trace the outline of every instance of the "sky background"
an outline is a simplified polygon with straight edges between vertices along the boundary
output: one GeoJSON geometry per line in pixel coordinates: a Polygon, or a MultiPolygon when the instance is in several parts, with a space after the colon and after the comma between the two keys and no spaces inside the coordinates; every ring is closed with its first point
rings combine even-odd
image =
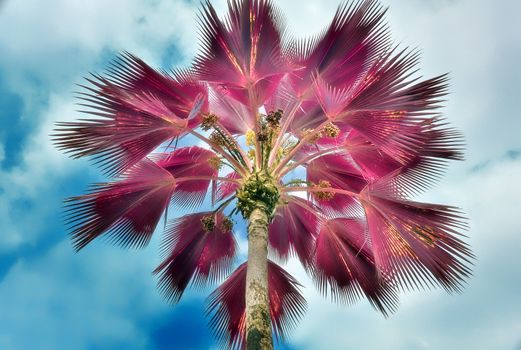
{"type": "MultiPolygon", "coordinates": [[[[156,280],[150,273],[159,263],[157,234],[147,249],[129,251],[96,241],[78,254],[74,253],[61,220],[61,199],[84,192],[88,184],[101,180],[98,170],[83,160],[70,160],[51,146],[48,136],[55,122],[78,118],[73,93],[89,71],[101,71],[117,53],[125,49],[145,59],[152,66],[165,68],[186,65],[197,51],[196,2],[177,0],[89,0],[0,0],[0,349],[211,349],[216,348],[204,317],[204,299],[208,291],[189,290],[175,308],[165,302],[156,289],[156,280]]],[[[444,112],[451,122],[465,134],[468,145],[465,162],[454,163],[440,184],[419,199],[462,206],[470,219],[469,242],[477,256],[474,274],[462,295],[449,295],[441,290],[401,294],[401,308],[387,320],[372,309],[365,299],[352,306],[336,305],[321,297],[295,261],[285,267],[303,283],[309,310],[284,348],[288,349],[474,349],[521,350],[521,135],[521,28],[519,24],[521,2],[514,0],[491,1],[457,0],[381,0],[390,7],[387,18],[395,41],[422,49],[422,75],[429,77],[449,71],[451,76],[451,93],[444,112]]],[[[284,11],[291,31],[301,37],[315,33],[329,23],[339,0],[275,1],[284,11]]],[[[212,1],[222,11],[224,0],[212,1]]]]}

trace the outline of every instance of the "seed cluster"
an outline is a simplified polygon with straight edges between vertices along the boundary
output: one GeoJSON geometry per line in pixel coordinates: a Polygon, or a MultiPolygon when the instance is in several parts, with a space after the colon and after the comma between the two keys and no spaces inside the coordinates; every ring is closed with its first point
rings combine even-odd
{"type": "Polygon", "coordinates": [[[218,116],[214,114],[210,113],[208,114],[203,114],[201,124],[201,128],[205,131],[207,131],[211,129],[215,126],[218,121],[218,116]]]}
{"type": "Polygon", "coordinates": [[[203,229],[205,232],[209,232],[213,230],[215,227],[215,219],[214,215],[206,215],[201,218],[201,222],[203,229]]]}
{"type": "MultiPolygon", "coordinates": [[[[328,191],[317,191],[313,193],[315,197],[319,200],[328,201],[332,199],[334,197],[335,193],[328,191]]],[[[318,184],[314,184],[313,187],[318,188],[329,188],[331,187],[331,183],[329,181],[325,180],[320,180],[318,184]]]]}
{"type": "Polygon", "coordinates": [[[229,232],[233,230],[233,222],[229,217],[225,217],[222,222],[221,227],[222,232],[229,232]]]}
{"type": "Polygon", "coordinates": [[[339,127],[334,124],[331,121],[324,126],[323,131],[326,136],[329,137],[333,138],[338,136],[340,132],[340,131],[339,127]]]}
{"type": "Polygon", "coordinates": [[[283,115],[283,111],[280,109],[276,110],[278,111],[273,111],[269,113],[266,117],[266,121],[269,126],[274,129],[278,128],[280,125],[280,121],[283,115]]]}
{"type": "Polygon", "coordinates": [[[301,135],[301,139],[308,138],[307,142],[311,144],[315,144],[319,139],[323,137],[323,135],[321,131],[318,131],[314,129],[308,129],[306,128],[302,130],[301,135]]]}

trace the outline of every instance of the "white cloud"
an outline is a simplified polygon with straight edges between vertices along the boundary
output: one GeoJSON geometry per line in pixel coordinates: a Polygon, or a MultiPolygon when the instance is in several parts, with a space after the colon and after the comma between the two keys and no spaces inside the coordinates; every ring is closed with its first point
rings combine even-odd
{"type": "MultiPolygon", "coordinates": [[[[56,209],[61,199],[54,194],[61,181],[86,165],[86,161],[72,161],[54,148],[49,137],[56,121],[70,120],[80,117],[72,93],[78,89],[74,84],[82,82],[81,76],[94,69],[105,50],[118,51],[125,50],[132,51],[148,60],[152,66],[159,66],[162,60],[161,56],[169,46],[175,44],[179,49],[176,53],[182,61],[187,61],[195,51],[195,14],[190,4],[180,0],[143,2],[139,1],[75,1],[55,0],[51,3],[30,0],[24,2],[8,1],[0,12],[0,45],[2,52],[0,59],[0,70],[3,74],[5,87],[23,98],[24,107],[20,119],[30,120],[33,128],[23,141],[22,154],[16,165],[8,170],[0,169],[0,219],[6,232],[0,238],[1,250],[10,250],[24,243],[32,243],[45,232],[45,218],[59,215],[48,210],[56,209]],[[36,208],[31,212],[12,214],[16,201],[36,203],[41,200],[41,196],[46,196],[54,205],[36,208]],[[18,225],[21,221],[25,224],[24,230],[18,225]]],[[[95,170],[89,168],[88,172],[95,174],[95,170]]]]}
{"type": "Polygon", "coordinates": [[[7,57],[8,64],[19,65],[55,80],[71,71],[77,71],[85,61],[92,69],[92,61],[97,62],[103,50],[127,50],[135,53],[155,64],[159,64],[159,57],[170,44],[177,44],[180,54],[190,57],[195,51],[194,41],[195,33],[195,14],[191,6],[182,0],[166,1],[133,1],[117,0],[109,2],[99,0],[86,2],[82,1],[56,0],[45,2],[30,0],[22,2],[8,1],[0,13],[0,46],[2,47],[4,64],[7,57]]]}
{"type": "MultiPolygon", "coordinates": [[[[55,121],[79,117],[72,94],[82,77],[98,65],[107,51],[130,50],[157,66],[165,60],[162,55],[169,46],[175,44],[179,49],[179,58],[173,57],[165,61],[187,60],[195,50],[193,26],[194,13],[189,4],[183,1],[144,2],[140,1],[91,1],[87,2],[55,0],[51,2],[27,1],[23,2],[11,1],[5,3],[0,12],[0,67],[4,87],[23,97],[24,108],[20,117],[30,121],[33,128],[24,136],[21,155],[16,164],[8,169],[0,168],[0,220],[2,227],[0,238],[0,254],[29,251],[34,253],[18,256],[15,265],[10,267],[0,281],[0,349],[59,348],[112,348],[121,343],[137,349],[146,348],[150,343],[147,334],[148,328],[138,323],[143,319],[149,320],[173,309],[161,299],[150,271],[158,264],[157,243],[146,251],[131,252],[96,244],[78,255],[74,254],[63,229],[50,233],[50,223],[59,222],[61,195],[78,174],[98,173],[84,162],[70,160],[52,146],[49,137],[55,121]],[[62,241],[51,249],[38,246],[40,241],[62,241]]],[[[186,299],[198,295],[192,292],[186,299]]],[[[87,184],[75,184],[80,188],[87,184]]]]}

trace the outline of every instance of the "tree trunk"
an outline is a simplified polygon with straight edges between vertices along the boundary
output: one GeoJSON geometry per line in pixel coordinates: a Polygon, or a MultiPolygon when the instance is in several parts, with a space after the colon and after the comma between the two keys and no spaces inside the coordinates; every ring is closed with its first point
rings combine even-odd
{"type": "Polygon", "coordinates": [[[248,233],[248,256],[246,282],[246,338],[247,350],[258,350],[273,349],[268,292],[268,266],[267,253],[268,231],[268,218],[265,210],[258,208],[253,210],[249,218],[248,233]]]}

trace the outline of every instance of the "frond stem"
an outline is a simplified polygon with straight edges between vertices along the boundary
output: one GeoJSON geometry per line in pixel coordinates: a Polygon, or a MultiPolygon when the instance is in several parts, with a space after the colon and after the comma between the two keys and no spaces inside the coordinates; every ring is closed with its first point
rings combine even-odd
{"type": "MultiPolygon", "coordinates": [[[[282,126],[281,127],[280,132],[272,149],[277,150],[280,146],[284,137],[285,134],[291,122],[296,114],[296,111],[299,109],[302,102],[302,98],[300,98],[295,104],[288,114],[287,118],[285,118],[282,126]]],[[[268,166],[272,166],[274,160],[276,155],[276,152],[271,152],[268,163],[268,166]]]]}
{"type": "Polygon", "coordinates": [[[207,180],[220,181],[234,183],[238,184],[242,183],[238,180],[225,177],[204,176],[187,176],[185,177],[175,178],[176,183],[180,182],[195,181],[202,181],[207,180]]]}
{"type": "Polygon", "coordinates": [[[304,145],[318,133],[321,132],[322,128],[328,123],[330,122],[329,119],[325,119],[327,120],[320,124],[320,125],[307,135],[300,139],[296,146],[290,151],[286,157],[281,160],[281,161],[274,170],[273,173],[276,176],[282,169],[285,166],[289,163],[294,156],[302,147],[304,145]]]}
{"type": "MultiPolygon", "coordinates": [[[[254,129],[255,135],[257,136],[259,132],[259,117],[258,108],[253,97],[254,97],[253,88],[251,82],[248,85],[248,92],[250,104],[251,111],[254,115],[255,124],[254,129]]],[[[256,170],[261,170],[261,156],[262,156],[259,142],[256,136],[254,140],[255,150],[255,166],[256,170]]]]}
{"type": "Polygon", "coordinates": [[[279,172],[279,177],[282,177],[290,171],[301,165],[311,161],[321,156],[336,152],[337,151],[345,148],[345,145],[342,144],[342,145],[329,148],[321,150],[306,157],[305,157],[299,161],[293,163],[282,169],[280,173],[279,172]]]}
{"type": "Polygon", "coordinates": [[[325,219],[326,217],[320,210],[314,209],[309,206],[301,201],[290,198],[288,198],[293,196],[285,196],[288,200],[315,215],[320,217],[321,219],[325,219]]]}
{"type": "Polygon", "coordinates": [[[222,210],[228,206],[235,198],[235,196],[233,196],[231,197],[219,205],[214,211],[214,213],[216,213],[222,210]]]}
{"type": "Polygon", "coordinates": [[[246,171],[243,166],[240,165],[235,159],[225,152],[225,150],[221,147],[213,143],[207,138],[203,135],[192,129],[187,128],[186,131],[194,136],[198,138],[207,144],[213,149],[216,151],[232,165],[235,171],[241,174],[241,175],[245,176],[247,175],[246,171]]]}
{"type": "Polygon", "coordinates": [[[281,188],[281,192],[285,193],[292,192],[329,192],[333,193],[346,195],[358,198],[360,198],[360,193],[353,192],[351,191],[328,187],[309,187],[289,186],[291,187],[287,187],[281,188]]]}
{"type": "Polygon", "coordinates": [[[253,169],[252,165],[249,159],[244,152],[244,151],[240,146],[237,141],[229,131],[219,122],[216,122],[217,126],[233,141],[236,147],[236,148],[245,164],[251,172],[253,169]]]}

